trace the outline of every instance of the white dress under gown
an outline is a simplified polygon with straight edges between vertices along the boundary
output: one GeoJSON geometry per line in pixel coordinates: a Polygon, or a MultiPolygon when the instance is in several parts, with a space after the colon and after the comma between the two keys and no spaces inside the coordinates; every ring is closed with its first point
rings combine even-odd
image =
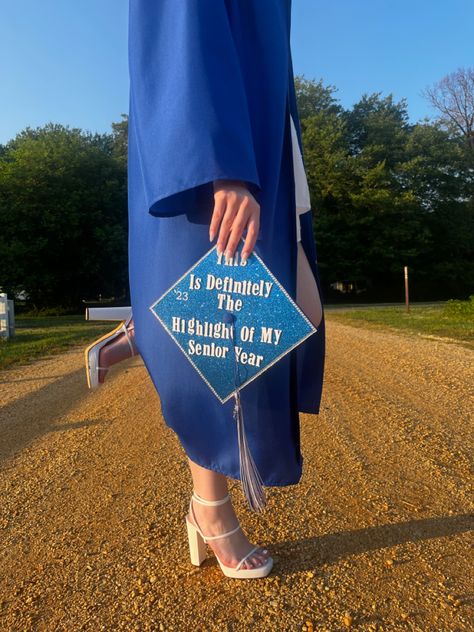
{"type": "Polygon", "coordinates": [[[298,141],[296,129],[294,123],[293,118],[290,114],[291,124],[292,144],[296,202],[296,219],[297,241],[301,241],[301,229],[299,217],[303,213],[308,212],[311,208],[309,189],[301,153],[298,141]]]}

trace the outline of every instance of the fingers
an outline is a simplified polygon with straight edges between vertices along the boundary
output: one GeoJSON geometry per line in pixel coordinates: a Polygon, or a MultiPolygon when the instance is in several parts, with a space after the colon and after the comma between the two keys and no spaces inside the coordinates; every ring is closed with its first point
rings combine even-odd
{"type": "Polygon", "coordinates": [[[218,253],[226,251],[226,258],[230,256],[227,242],[233,226],[234,220],[238,212],[242,200],[238,194],[234,191],[228,191],[226,197],[226,207],[224,215],[220,224],[220,227],[217,245],[217,249],[218,253]]]}
{"type": "Polygon", "coordinates": [[[227,203],[225,191],[221,190],[216,192],[214,196],[214,209],[213,214],[211,220],[209,233],[210,241],[214,239],[215,235],[223,217],[226,209],[226,203],[227,203]]]}
{"type": "MultiPolygon", "coordinates": [[[[226,258],[232,258],[239,243],[244,230],[248,223],[249,219],[249,211],[250,203],[249,198],[245,197],[233,219],[225,250],[225,254],[226,258]]],[[[228,236],[225,234],[224,239],[228,236]]]]}
{"type": "Polygon", "coordinates": [[[218,254],[225,252],[226,260],[233,257],[245,230],[247,231],[242,252],[242,259],[248,258],[253,250],[258,236],[260,220],[260,207],[255,199],[244,185],[230,183],[224,183],[215,189],[215,203],[209,231],[211,242],[218,230],[219,232],[217,246],[218,254]]]}
{"type": "Polygon", "coordinates": [[[249,257],[253,250],[256,243],[259,231],[259,215],[253,214],[250,219],[247,225],[247,232],[244,245],[242,251],[242,258],[245,259],[249,257]]]}

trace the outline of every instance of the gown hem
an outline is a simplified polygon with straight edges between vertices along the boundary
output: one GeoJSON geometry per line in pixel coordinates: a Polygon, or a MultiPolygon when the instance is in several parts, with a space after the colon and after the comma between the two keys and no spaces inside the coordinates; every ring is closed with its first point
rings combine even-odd
{"type": "MultiPolygon", "coordinates": [[[[191,451],[184,445],[178,432],[165,420],[166,424],[176,435],[187,457],[199,466],[221,474],[236,481],[240,481],[240,474],[238,474],[225,468],[222,468],[217,465],[205,461],[201,456],[197,457],[191,454],[191,451]]],[[[269,479],[265,479],[262,484],[266,487],[281,487],[298,484],[301,481],[304,458],[301,454],[301,466],[297,476],[293,479],[279,480],[269,479]]]]}

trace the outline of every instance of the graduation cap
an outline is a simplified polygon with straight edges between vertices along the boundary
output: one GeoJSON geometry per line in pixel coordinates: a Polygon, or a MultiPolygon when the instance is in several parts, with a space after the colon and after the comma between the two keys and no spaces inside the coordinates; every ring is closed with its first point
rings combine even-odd
{"type": "Polygon", "coordinates": [[[224,403],[234,396],[235,400],[233,415],[237,424],[241,483],[251,511],[261,511],[266,501],[262,481],[252,456],[246,439],[240,391],[317,330],[254,250],[245,262],[241,260],[241,252],[245,241],[241,238],[233,257],[226,262],[224,254],[218,255],[217,246],[213,247],[179,278],[150,308],[153,313],[218,399],[224,403]]]}

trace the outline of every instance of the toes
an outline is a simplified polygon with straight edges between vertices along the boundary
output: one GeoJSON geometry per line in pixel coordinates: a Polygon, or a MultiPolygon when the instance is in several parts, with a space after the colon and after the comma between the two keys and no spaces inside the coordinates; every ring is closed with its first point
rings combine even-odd
{"type": "Polygon", "coordinates": [[[258,556],[254,554],[254,555],[251,556],[251,560],[253,567],[257,567],[261,565],[261,562],[258,556]]]}
{"type": "Polygon", "coordinates": [[[255,567],[254,555],[253,557],[253,555],[248,558],[247,559],[245,563],[246,563],[246,567],[250,569],[255,567]]]}
{"type": "Polygon", "coordinates": [[[269,556],[269,552],[263,554],[264,549],[260,549],[254,553],[250,556],[243,562],[242,567],[249,569],[258,567],[264,565],[267,561],[269,556]]]}
{"type": "Polygon", "coordinates": [[[250,556],[243,564],[244,567],[248,569],[259,567],[264,565],[267,561],[269,556],[268,553],[265,555],[259,552],[260,553],[255,553],[250,556]]]}

